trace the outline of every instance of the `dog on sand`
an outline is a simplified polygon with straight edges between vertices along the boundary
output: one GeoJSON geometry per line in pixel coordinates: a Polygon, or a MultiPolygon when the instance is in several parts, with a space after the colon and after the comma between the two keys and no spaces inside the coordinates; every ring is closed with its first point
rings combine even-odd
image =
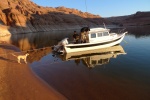
{"type": "Polygon", "coordinates": [[[26,53],[25,55],[19,55],[11,54],[16,57],[17,57],[18,63],[22,64],[21,63],[20,61],[22,58],[27,65],[27,60],[26,62],[27,56],[30,54],[26,53]]]}

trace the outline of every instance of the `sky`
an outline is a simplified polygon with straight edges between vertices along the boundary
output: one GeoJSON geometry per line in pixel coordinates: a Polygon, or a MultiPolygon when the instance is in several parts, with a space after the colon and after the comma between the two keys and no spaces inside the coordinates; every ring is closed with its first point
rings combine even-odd
{"type": "Polygon", "coordinates": [[[37,4],[41,6],[48,7],[55,7],[64,6],[64,7],[77,9],[83,12],[88,12],[96,15],[100,15],[101,17],[105,17],[120,16],[133,14],[137,12],[138,11],[150,11],[150,0],[30,0],[37,4]]]}

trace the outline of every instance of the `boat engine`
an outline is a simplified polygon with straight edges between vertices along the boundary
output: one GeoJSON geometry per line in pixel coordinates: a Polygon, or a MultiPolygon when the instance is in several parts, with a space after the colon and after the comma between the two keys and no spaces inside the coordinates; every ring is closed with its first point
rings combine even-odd
{"type": "Polygon", "coordinates": [[[53,49],[53,51],[60,53],[64,53],[64,45],[67,45],[68,44],[68,40],[67,39],[69,38],[66,38],[64,39],[57,43],[59,44],[55,45],[54,45],[52,49],[53,49]]]}

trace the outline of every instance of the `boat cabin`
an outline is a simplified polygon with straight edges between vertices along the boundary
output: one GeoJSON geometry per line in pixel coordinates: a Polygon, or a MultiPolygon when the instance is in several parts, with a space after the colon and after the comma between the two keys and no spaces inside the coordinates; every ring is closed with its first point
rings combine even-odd
{"type": "Polygon", "coordinates": [[[100,58],[100,55],[95,55],[97,56],[90,57],[89,56],[88,61],[89,62],[85,61],[88,67],[92,68],[96,66],[97,65],[101,65],[109,63],[110,58],[103,58],[105,59],[100,58]],[[99,57],[98,58],[98,56],[99,56],[99,57]]]}
{"type": "MultiPolygon", "coordinates": [[[[112,37],[112,34],[109,33],[109,29],[101,28],[93,28],[95,29],[90,29],[89,33],[88,34],[88,41],[87,39],[88,43],[91,43],[103,41],[111,39],[112,37]]],[[[114,37],[116,35],[114,34],[113,34],[114,37]]]]}

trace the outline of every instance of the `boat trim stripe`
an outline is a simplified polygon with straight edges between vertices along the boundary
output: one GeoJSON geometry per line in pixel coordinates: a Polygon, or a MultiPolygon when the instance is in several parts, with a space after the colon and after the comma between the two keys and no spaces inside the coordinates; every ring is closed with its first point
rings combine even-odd
{"type": "Polygon", "coordinates": [[[114,42],[115,42],[121,39],[123,37],[121,37],[117,39],[112,41],[101,43],[92,44],[84,45],[72,46],[65,46],[68,48],[72,48],[70,49],[77,48],[81,48],[93,46],[97,46],[107,44],[114,42]]]}

